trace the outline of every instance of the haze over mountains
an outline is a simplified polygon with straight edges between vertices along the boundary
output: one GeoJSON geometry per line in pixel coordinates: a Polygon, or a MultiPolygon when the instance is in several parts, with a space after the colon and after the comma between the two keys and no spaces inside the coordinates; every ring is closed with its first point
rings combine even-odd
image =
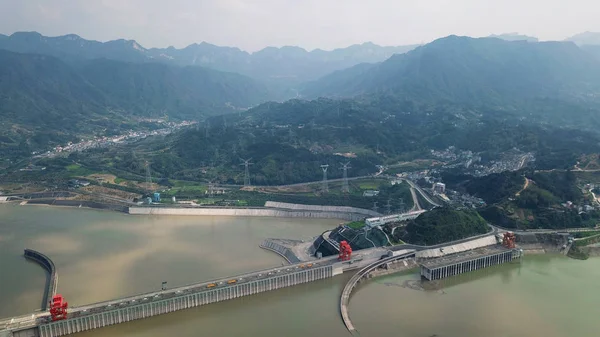
{"type": "Polygon", "coordinates": [[[336,70],[343,69],[359,63],[369,63],[382,61],[397,53],[403,53],[417,46],[381,47],[370,42],[330,51],[314,50],[310,52],[298,47],[268,47],[253,53],[249,53],[233,47],[221,47],[204,42],[179,49],[172,47],[146,49],[135,41],[123,39],[105,42],[87,40],[73,34],[55,37],[48,37],[35,32],[18,32],[8,36],[0,37],[0,49],[23,53],[37,53],[50,55],[65,59],[83,58],[87,59],[104,58],[128,62],[158,62],[181,66],[203,66],[218,70],[238,73],[260,79],[290,79],[298,82],[315,79],[336,70]]]}
{"type": "Polygon", "coordinates": [[[499,39],[450,36],[435,41],[404,54],[396,55],[381,63],[369,65],[359,65],[352,68],[336,72],[310,84],[304,93],[311,97],[322,96],[355,96],[360,94],[381,92],[397,94],[407,98],[426,100],[444,99],[473,104],[487,102],[511,101],[544,97],[561,98],[580,98],[595,97],[600,91],[600,61],[570,42],[547,42],[531,43],[524,41],[507,41],[499,39]]]}
{"type": "MultiPolygon", "coordinates": [[[[578,45],[570,41],[556,42],[535,42],[531,37],[515,34],[503,34],[493,38],[445,37],[422,46],[382,47],[367,43],[330,51],[317,50],[309,52],[297,47],[269,48],[250,54],[236,48],[215,46],[205,43],[191,45],[185,48],[146,49],[133,40],[116,40],[103,43],[83,39],[76,35],[45,37],[37,33],[16,33],[9,36],[0,36],[0,149],[29,146],[28,150],[53,141],[45,138],[36,141],[33,136],[43,134],[57,141],[55,135],[80,136],[99,130],[117,130],[134,127],[132,120],[141,117],[160,117],[201,120],[211,116],[238,112],[268,101],[283,101],[290,98],[342,97],[359,102],[368,97],[370,109],[400,107],[376,96],[393,97],[404,106],[420,106],[421,111],[435,111],[437,106],[444,106],[444,111],[474,122],[480,115],[491,114],[506,119],[537,124],[571,126],[593,129],[600,125],[600,45],[578,45]]],[[[264,110],[264,105],[247,111],[248,116],[264,110]]],[[[580,41],[595,42],[588,34],[580,41]]]]}

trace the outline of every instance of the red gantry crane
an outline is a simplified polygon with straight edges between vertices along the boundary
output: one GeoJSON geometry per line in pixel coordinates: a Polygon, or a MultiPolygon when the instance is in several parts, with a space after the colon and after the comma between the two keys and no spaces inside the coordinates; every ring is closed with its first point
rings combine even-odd
{"type": "Polygon", "coordinates": [[[340,244],[339,256],[339,260],[344,261],[350,260],[351,258],[352,253],[352,249],[350,245],[349,245],[347,241],[341,241],[340,244]]]}
{"type": "Polygon", "coordinates": [[[52,321],[56,321],[63,320],[67,318],[67,313],[68,303],[61,294],[56,294],[52,299],[50,305],[50,312],[52,321]]]}
{"type": "Polygon", "coordinates": [[[515,243],[516,237],[514,233],[512,232],[506,232],[503,237],[502,244],[507,248],[511,249],[515,248],[515,243]]]}

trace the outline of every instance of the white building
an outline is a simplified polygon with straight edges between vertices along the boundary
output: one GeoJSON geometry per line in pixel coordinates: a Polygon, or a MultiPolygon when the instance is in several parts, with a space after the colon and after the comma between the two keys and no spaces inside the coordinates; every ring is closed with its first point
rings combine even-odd
{"type": "Polygon", "coordinates": [[[433,192],[436,193],[443,194],[445,193],[446,185],[443,183],[438,182],[433,185],[433,192]]]}

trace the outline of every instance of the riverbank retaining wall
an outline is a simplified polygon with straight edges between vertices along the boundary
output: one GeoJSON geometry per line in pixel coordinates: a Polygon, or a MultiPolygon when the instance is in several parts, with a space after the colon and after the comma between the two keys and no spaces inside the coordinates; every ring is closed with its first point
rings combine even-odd
{"type": "Polygon", "coordinates": [[[84,207],[88,208],[114,211],[127,213],[128,207],[123,205],[109,204],[83,200],[72,200],[50,199],[41,199],[37,200],[28,200],[26,204],[37,205],[65,206],[70,207],[84,207]]]}
{"type": "Polygon", "coordinates": [[[265,207],[292,210],[303,210],[325,212],[351,213],[362,214],[366,216],[381,216],[381,214],[377,212],[371,210],[353,207],[343,206],[336,206],[314,205],[298,204],[278,202],[268,201],[265,203],[265,207]]]}
{"type": "Polygon", "coordinates": [[[297,217],[310,218],[323,218],[338,219],[350,221],[356,221],[364,218],[363,214],[337,212],[328,211],[295,210],[271,208],[226,208],[204,207],[189,208],[185,207],[178,208],[172,207],[155,207],[149,206],[147,207],[128,207],[128,213],[134,215],[178,215],[201,216],[234,216],[257,217],[278,217],[293,218],[297,217]]]}
{"type": "Polygon", "coordinates": [[[291,264],[300,263],[301,261],[292,251],[292,250],[280,244],[269,239],[267,239],[260,244],[261,248],[272,251],[283,257],[287,261],[291,264]]]}
{"type": "Polygon", "coordinates": [[[71,317],[65,320],[39,325],[39,336],[44,337],[56,337],[126,322],[185,309],[232,299],[278,289],[328,278],[333,277],[333,265],[302,270],[295,273],[277,276],[222,288],[187,294],[166,299],[154,300],[137,305],[120,308],[116,305],[113,309],[96,313],[92,312],[84,316],[76,317],[71,317]]]}

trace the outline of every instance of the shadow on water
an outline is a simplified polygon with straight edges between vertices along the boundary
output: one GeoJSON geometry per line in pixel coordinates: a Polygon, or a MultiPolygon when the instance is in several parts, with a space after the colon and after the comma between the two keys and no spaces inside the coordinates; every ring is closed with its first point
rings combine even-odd
{"type": "Polygon", "coordinates": [[[387,286],[393,286],[422,291],[442,292],[446,289],[477,281],[494,276],[500,275],[503,284],[507,284],[511,282],[513,277],[520,275],[522,264],[519,262],[510,262],[502,265],[498,265],[475,271],[469,272],[439,280],[431,281],[418,278],[419,268],[417,268],[377,279],[377,283],[383,284],[387,286]],[[390,279],[409,275],[416,276],[417,279],[404,280],[403,282],[394,282],[390,279]]]}
{"type": "Polygon", "coordinates": [[[41,310],[46,310],[46,309],[48,305],[49,299],[50,293],[49,295],[49,290],[52,277],[50,272],[45,268],[42,267],[39,262],[32,260],[24,258],[27,264],[28,263],[35,265],[42,269],[46,277],[44,285],[43,294],[40,306],[41,310]]]}

